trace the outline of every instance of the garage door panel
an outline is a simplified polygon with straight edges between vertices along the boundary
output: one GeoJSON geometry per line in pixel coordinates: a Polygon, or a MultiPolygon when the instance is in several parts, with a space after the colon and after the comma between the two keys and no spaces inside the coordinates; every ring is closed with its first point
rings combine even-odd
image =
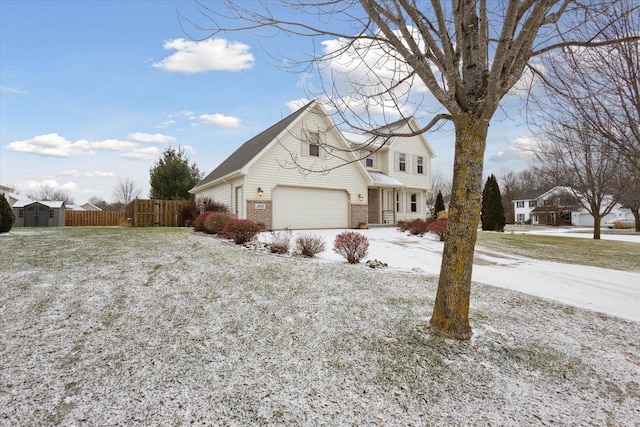
{"type": "Polygon", "coordinates": [[[273,190],[273,228],[278,229],[290,228],[295,229],[346,228],[348,227],[348,197],[346,191],[337,190],[315,189],[291,187],[279,187],[273,190]]]}

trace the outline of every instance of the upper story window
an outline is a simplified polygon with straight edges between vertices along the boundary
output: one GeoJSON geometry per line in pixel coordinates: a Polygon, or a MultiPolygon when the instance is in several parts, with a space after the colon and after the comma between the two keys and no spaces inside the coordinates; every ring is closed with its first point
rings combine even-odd
{"type": "Polygon", "coordinates": [[[365,166],[369,168],[374,168],[374,153],[371,151],[365,151],[365,166]]]}
{"type": "Polygon", "coordinates": [[[417,156],[416,159],[416,168],[417,174],[424,174],[424,160],[422,156],[417,156]]]}
{"type": "Polygon", "coordinates": [[[524,201],[517,201],[516,203],[516,207],[519,208],[524,208],[524,201]]]}
{"type": "Polygon", "coordinates": [[[535,208],[537,205],[536,200],[530,200],[529,203],[529,207],[531,208],[535,208]]]}
{"type": "Polygon", "coordinates": [[[406,171],[406,154],[404,153],[398,153],[398,170],[404,172],[406,171]]]}
{"type": "Polygon", "coordinates": [[[304,129],[302,136],[302,155],[307,156],[320,157],[320,141],[321,141],[319,132],[314,132],[304,129]]]}
{"type": "Polygon", "coordinates": [[[319,157],[320,155],[320,136],[318,132],[307,132],[309,145],[309,155],[312,156],[319,157]]]}

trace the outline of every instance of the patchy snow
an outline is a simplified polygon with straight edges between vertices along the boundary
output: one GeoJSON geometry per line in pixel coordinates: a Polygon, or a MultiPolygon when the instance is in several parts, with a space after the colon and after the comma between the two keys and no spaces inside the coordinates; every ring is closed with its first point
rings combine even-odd
{"type": "Polygon", "coordinates": [[[372,249],[384,247],[378,258],[399,263],[388,270],[372,270],[363,265],[351,266],[325,252],[322,262],[252,252],[186,229],[132,228],[61,228],[47,231],[18,231],[0,241],[0,426],[29,425],[304,425],[637,425],[640,414],[640,324],[482,283],[474,284],[471,312],[472,339],[463,343],[430,336],[426,327],[437,286],[431,262],[404,259],[409,253],[397,248],[412,247],[419,255],[435,251],[442,244],[396,233],[395,241],[379,242],[371,229],[372,249]],[[428,274],[402,271],[421,268],[428,274]]]}
{"type": "MultiPolygon", "coordinates": [[[[537,296],[556,300],[567,304],[640,322],[640,260],[638,272],[627,272],[587,266],[571,265],[501,254],[478,247],[476,251],[473,274],[473,281],[515,290],[537,296]]],[[[378,259],[388,264],[391,269],[438,275],[440,270],[443,243],[428,234],[422,237],[400,232],[397,228],[391,227],[357,230],[368,237],[370,244],[367,259],[378,259]]],[[[293,232],[293,240],[297,234],[308,233],[322,236],[326,244],[326,250],[317,256],[319,260],[327,262],[339,262],[345,260],[331,250],[335,236],[344,230],[312,230],[293,232]]],[[[590,236],[577,232],[570,232],[562,228],[542,229],[534,233],[586,237],[590,236]]],[[[640,235],[602,235],[607,237],[640,244],[640,235]]],[[[268,241],[271,233],[262,233],[259,240],[268,241]]]]}

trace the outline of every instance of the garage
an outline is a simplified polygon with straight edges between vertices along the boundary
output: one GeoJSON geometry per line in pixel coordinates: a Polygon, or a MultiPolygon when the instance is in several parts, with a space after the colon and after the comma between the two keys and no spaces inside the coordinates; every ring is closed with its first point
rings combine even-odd
{"type": "Polygon", "coordinates": [[[273,190],[272,196],[273,210],[273,229],[280,229],[288,228],[294,229],[348,228],[349,220],[349,203],[347,191],[341,190],[335,190],[289,187],[278,187],[273,190]]]}

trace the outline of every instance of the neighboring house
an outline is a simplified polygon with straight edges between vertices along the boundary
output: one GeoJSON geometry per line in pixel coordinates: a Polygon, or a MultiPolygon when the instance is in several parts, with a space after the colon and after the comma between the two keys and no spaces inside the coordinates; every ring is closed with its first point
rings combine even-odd
{"type": "MultiPolygon", "coordinates": [[[[346,140],[318,101],[313,101],[246,142],[189,191],[198,199],[207,198],[225,204],[236,217],[262,222],[270,229],[358,228],[363,223],[394,223],[402,219],[426,217],[425,195],[430,186],[431,159],[434,155],[423,135],[407,138],[377,138],[368,153],[354,148],[354,143],[346,140]]],[[[388,126],[389,132],[399,132],[406,128],[419,129],[413,118],[388,126]]]]}
{"type": "Polygon", "coordinates": [[[514,214],[515,222],[518,224],[530,223],[531,213],[537,206],[537,201],[540,196],[546,192],[544,191],[527,191],[516,196],[513,200],[514,214]]]}
{"type": "Polygon", "coordinates": [[[68,210],[77,211],[102,211],[102,209],[88,202],[82,205],[76,205],[74,204],[66,205],[66,209],[68,210]]]}
{"type": "Polygon", "coordinates": [[[14,227],[32,227],[55,226],[65,226],[65,204],[61,201],[41,201],[19,200],[12,206],[15,217],[14,227]]]}
{"type": "MultiPolygon", "coordinates": [[[[535,200],[537,206],[530,213],[531,223],[535,225],[569,225],[587,227],[593,227],[594,223],[594,218],[582,205],[577,197],[575,197],[569,188],[557,186],[551,189],[538,196],[535,200]]],[[[601,221],[602,225],[606,221],[618,218],[627,218],[632,217],[630,210],[622,207],[618,202],[614,207],[609,214],[602,216],[601,221]]]]}

